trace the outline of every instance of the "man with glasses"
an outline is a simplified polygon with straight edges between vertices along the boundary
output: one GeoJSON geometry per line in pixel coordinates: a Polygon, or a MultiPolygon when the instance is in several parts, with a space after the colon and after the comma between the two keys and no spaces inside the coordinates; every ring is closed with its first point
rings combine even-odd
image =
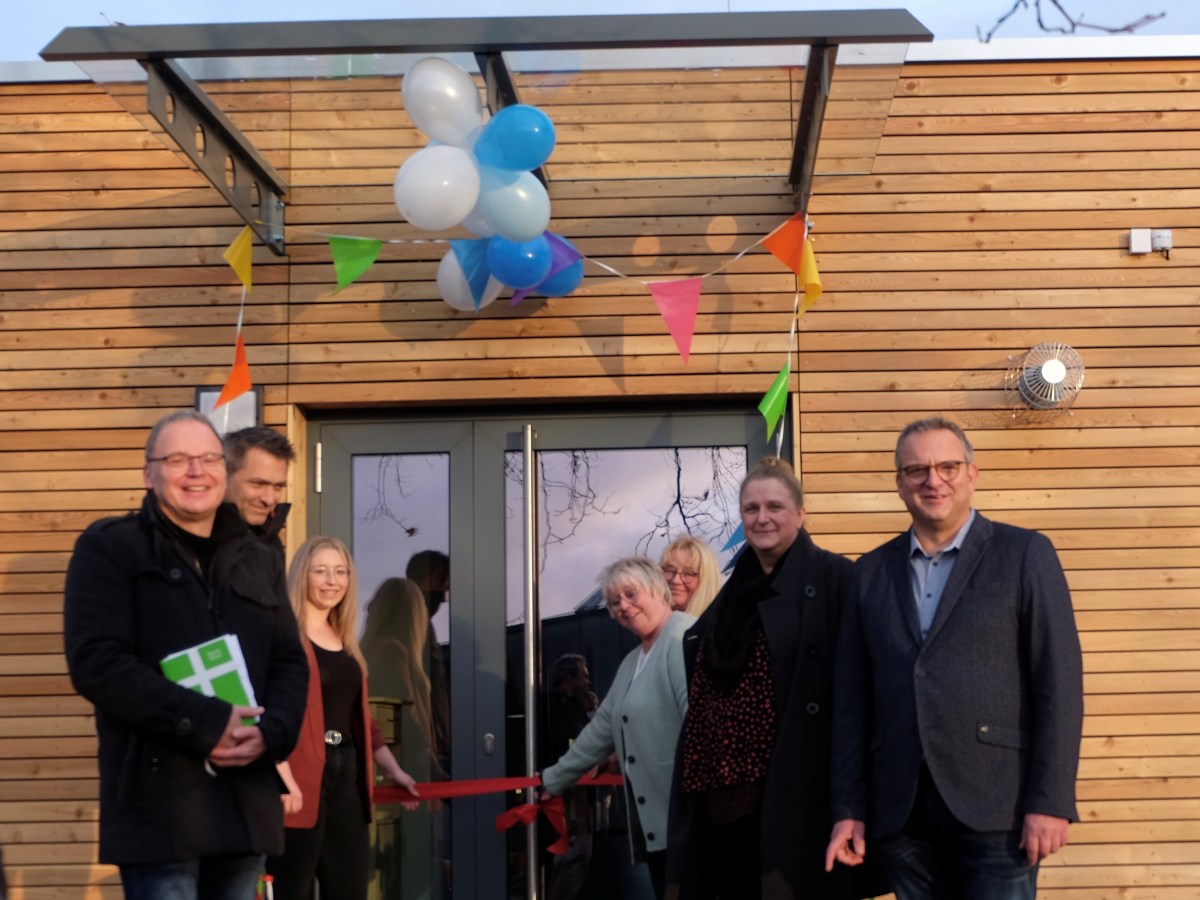
{"type": "MultiPolygon", "coordinates": [[[[95,705],[100,777],[100,861],[120,866],[125,897],[140,900],[252,897],[265,855],[283,851],[282,804],[274,762],[286,758],[296,741],[305,708],[308,668],[284,585],[266,547],[248,528],[232,505],[222,505],[227,483],[222,441],[206,417],[191,410],[166,415],[151,430],[145,449],[144,482],[147,492],[139,512],[94,522],[77,541],[66,578],[63,641],[74,688],[95,705]],[[228,635],[236,637],[257,705],[235,705],[176,683],[162,673],[163,658],[228,635]]],[[[199,652],[193,661],[197,674],[227,657],[199,652]]]]}
{"type": "Polygon", "coordinates": [[[970,507],[978,473],[969,439],[956,424],[939,417],[912,422],[901,433],[895,451],[897,489],[912,518],[912,529],[862,557],[856,564],[836,660],[833,765],[833,830],[825,864],[857,865],[873,853],[889,875],[898,900],[1034,900],[1039,862],[1066,844],[1069,821],[1077,820],[1075,789],[1082,721],[1082,672],[1080,646],[1066,580],[1052,544],[1039,533],[988,520],[970,507]]]}

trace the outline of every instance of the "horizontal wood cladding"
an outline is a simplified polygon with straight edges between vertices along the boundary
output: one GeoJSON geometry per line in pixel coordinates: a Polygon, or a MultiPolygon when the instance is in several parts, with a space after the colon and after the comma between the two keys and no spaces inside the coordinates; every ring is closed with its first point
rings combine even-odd
{"type": "MultiPolygon", "coordinates": [[[[895,433],[910,419],[942,412],[968,427],[981,469],[975,505],[986,514],[1047,533],[1061,551],[1085,651],[1087,706],[1079,785],[1081,817],[1069,847],[1043,865],[1040,896],[1057,900],[1192,900],[1200,888],[1200,459],[1200,60],[933,63],[836,70],[809,213],[825,294],[800,321],[792,384],[811,530],[823,546],[855,557],[907,526],[892,475],[895,433]],[[1034,343],[1063,340],[1083,354],[1087,381],[1070,414],[1036,414],[1014,407],[1004,373],[1034,343]],[[1129,228],[1172,228],[1171,256],[1127,254],[1129,228]]],[[[254,381],[265,388],[265,422],[285,429],[293,408],[459,406],[739,398],[751,412],[787,354],[795,277],[756,243],[795,211],[786,181],[803,70],[761,68],[520,74],[521,98],[548,111],[559,138],[549,166],[554,228],[589,257],[583,286],[566,298],[499,301],[476,314],[453,311],[437,297],[436,269],[456,232],[428,234],[399,219],[390,188],[398,165],[425,143],[404,112],[397,78],[208,83],[205,87],[289,181],[286,258],[254,247],[254,286],[245,303],[245,335],[254,381]],[[645,284],[704,274],[691,359],[684,365],[645,284]],[[338,293],[326,239],[334,233],[385,240],[376,266],[338,293]]],[[[95,742],[87,705],[71,691],[61,653],[61,589],[74,538],[90,521],[137,505],[145,430],[164,412],[192,404],[195,385],[221,385],[229,366],[241,291],[221,255],[242,225],[211,187],[143,125],[140,87],[0,84],[0,744],[0,838],[13,898],[119,897],[115,871],[97,864],[95,742]]]]}

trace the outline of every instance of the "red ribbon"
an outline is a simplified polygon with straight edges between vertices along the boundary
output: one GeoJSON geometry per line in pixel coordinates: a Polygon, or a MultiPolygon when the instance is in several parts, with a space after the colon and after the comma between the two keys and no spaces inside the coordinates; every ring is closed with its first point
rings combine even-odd
{"type": "Polygon", "coordinates": [[[522,804],[512,808],[498,816],[495,823],[496,831],[501,832],[519,823],[526,825],[532,824],[539,812],[543,812],[558,836],[557,840],[547,848],[548,852],[557,855],[565,853],[569,846],[564,802],[561,796],[550,796],[543,801],[522,804]]]}
{"type": "MultiPolygon", "coordinates": [[[[374,788],[373,798],[376,803],[400,803],[416,799],[423,801],[448,799],[532,788],[541,786],[541,778],[534,776],[432,782],[416,784],[419,797],[415,798],[406,789],[391,785],[379,785],[374,788]]],[[[521,804],[508,810],[497,817],[495,824],[498,833],[519,823],[529,826],[540,812],[544,813],[559,837],[547,850],[555,855],[565,853],[569,845],[564,803],[561,797],[552,796],[541,802],[521,804]]],[[[576,783],[580,786],[615,786],[623,784],[622,776],[612,775],[584,776],[576,783]]]]}

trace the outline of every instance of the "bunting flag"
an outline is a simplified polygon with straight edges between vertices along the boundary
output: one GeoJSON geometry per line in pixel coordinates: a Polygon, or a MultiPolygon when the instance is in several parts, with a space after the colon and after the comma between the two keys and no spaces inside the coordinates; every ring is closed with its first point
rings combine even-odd
{"type": "Polygon", "coordinates": [[[786,266],[803,279],[804,258],[807,233],[807,220],[803,211],[794,215],[778,228],[762,240],[762,245],[786,266]]]}
{"type": "Polygon", "coordinates": [[[450,244],[470,289],[476,312],[480,309],[483,297],[491,274],[486,258],[489,239],[485,238],[476,239],[451,239],[450,244]]]}
{"type": "Polygon", "coordinates": [[[651,282],[646,285],[653,296],[663,318],[685,364],[688,362],[698,308],[703,277],[695,277],[681,280],[666,282],[651,282]]]}
{"type": "Polygon", "coordinates": [[[236,342],[234,364],[214,406],[214,410],[244,394],[252,388],[252,384],[245,349],[243,337],[240,332],[240,324],[236,342]]]}
{"type": "Polygon", "coordinates": [[[253,233],[249,226],[244,226],[242,230],[223,253],[223,257],[233,270],[248,292],[252,286],[252,247],[253,233]]]}
{"type": "Polygon", "coordinates": [[[737,527],[725,544],[721,549],[722,553],[746,541],[745,532],[743,523],[739,523],[737,527]]]}
{"type": "Polygon", "coordinates": [[[782,368],[771,386],[761,400],[758,407],[766,422],[768,439],[774,433],[785,408],[790,378],[790,358],[782,368]]]}
{"type": "Polygon", "coordinates": [[[797,316],[802,315],[813,306],[823,292],[822,284],[811,239],[805,239],[804,244],[800,280],[804,290],[804,297],[800,304],[797,316]]]}
{"type": "Polygon", "coordinates": [[[330,247],[338,285],[337,292],[350,285],[365,273],[375,262],[382,247],[383,241],[356,237],[329,236],[328,240],[330,247]]]}

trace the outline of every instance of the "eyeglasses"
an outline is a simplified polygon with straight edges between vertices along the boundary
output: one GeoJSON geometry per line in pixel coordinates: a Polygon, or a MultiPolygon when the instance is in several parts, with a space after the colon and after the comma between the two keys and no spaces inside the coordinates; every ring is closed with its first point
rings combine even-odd
{"type": "Polygon", "coordinates": [[[696,571],[687,569],[678,569],[672,566],[662,566],[661,570],[665,578],[668,582],[678,576],[684,581],[688,582],[697,580],[700,574],[696,571]]]}
{"type": "Polygon", "coordinates": [[[344,567],[331,568],[324,566],[320,566],[309,569],[309,575],[319,580],[325,580],[331,575],[338,581],[344,581],[349,579],[350,573],[348,568],[344,567]]]}
{"type": "Polygon", "coordinates": [[[898,472],[908,484],[915,485],[923,484],[928,478],[932,469],[942,481],[947,483],[955,481],[966,462],[960,461],[944,461],[931,465],[912,465],[899,468],[898,472]]]}
{"type": "Polygon", "coordinates": [[[160,457],[147,457],[147,462],[157,462],[163,464],[164,468],[180,470],[189,467],[192,461],[200,461],[206,469],[215,469],[223,466],[225,458],[224,453],[210,452],[195,455],[191,455],[180,452],[168,454],[160,457]]]}
{"type": "Polygon", "coordinates": [[[612,593],[606,598],[606,603],[610,611],[615,611],[624,603],[631,605],[636,605],[642,597],[644,592],[640,585],[626,585],[613,589],[612,593]]]}

